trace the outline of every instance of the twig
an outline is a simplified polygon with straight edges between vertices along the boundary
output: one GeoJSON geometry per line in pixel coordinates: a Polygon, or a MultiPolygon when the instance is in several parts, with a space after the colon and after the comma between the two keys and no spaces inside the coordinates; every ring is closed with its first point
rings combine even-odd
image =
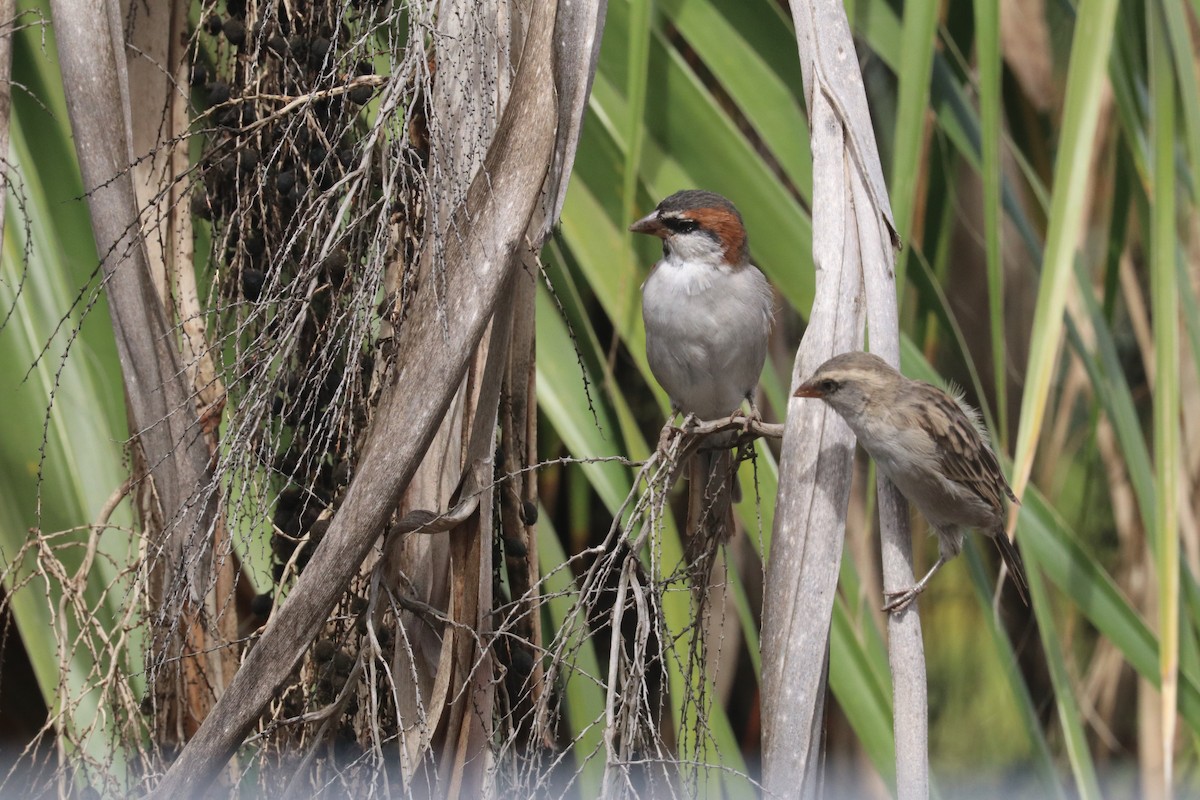
{"type": "Polygon", "coordinates": [[[739,415],[709,421],[698,421],[691,425],[686,425],[682,428],[667,427],[688,436],[707,437],[714,434],[738,429],[743,434],[737,439],[736,447],[753,441],[758,438],[768,438],[781,439],[786,425],[779,423],[768,423],[756,418],[739,415]]]}
{"type": "Polygon", "coordinates": [[[339,86],[295,96],[268,94],[254,94],[232,99],[212,107],[209,112],[229,107],[266,100],[271,101],[284,102],[284,105],[270,114],[240,129],[240,133],[250,133],[284,116],[302,106],[307,105],[319,100],[331,98],[348,92],[360,86],[380,86],[386,83],[388,76],[374,75],[357,77],[339,86]]]}
{"type": "Polygon", "coordinates": [[[114,511],[129,493],[132,486],[132,478],[128,478],[113,491],[102,506],[95,520],[90,527],[86,553],[81,564],[72,580],[78,590],[86,580],[94,561],[100,535],[108,526],[109,519],[114,511]]]}

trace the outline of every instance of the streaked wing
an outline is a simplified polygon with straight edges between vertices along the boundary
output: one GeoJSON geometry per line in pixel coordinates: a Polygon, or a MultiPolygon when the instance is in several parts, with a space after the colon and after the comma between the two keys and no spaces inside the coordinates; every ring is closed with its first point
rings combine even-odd
{"type": "Polygon", "coordinates": [[[977,425],[954,399],[938,388],[926,383],[913,381],[913,389],[920,394],[920,403],[927,411],[919,420],[934,442],[940,464],[946,477],[968,488],[995,509],[1003,509],[1003,496],[1016,500],[995,455],[980,433],[977,425]]]}

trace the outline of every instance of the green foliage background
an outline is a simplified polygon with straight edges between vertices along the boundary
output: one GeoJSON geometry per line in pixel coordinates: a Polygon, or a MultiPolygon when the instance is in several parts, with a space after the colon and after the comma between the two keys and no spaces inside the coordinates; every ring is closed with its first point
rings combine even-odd
{"type": "MultiPolygon", "coordinates": [[[[1007,63],[998,0],[963,3],[848,1],[904,249],[900,261],[904,369],[911,377],[958,380],[984,412],[999,449],[1032,479],[1016,532],[1032,577],[1033,608],[1006,603],[993,612],[994,557],[973,544],[922,599],[931,699],[931,757],[939,786],[1012,779],[1050,795],[1099,796],[1102,781],[1122,786],[1156,771],[1152,746],[1162,709],[1156,687],[1178,681],[1179,736],[1172,742],[1180,782],[1195,787],[1200,713],[1200,589],[1196,582],[1196,435],[1200,329],[1197,176],[1200,165],[1200,102],[1196,66],[1198,0],[1046,2],[1034,27],[1046,31],[1042,87],[1007,63]],[[1115,514],[1114,497],[1131,497],[1134,514],[1115,514]],[[1053,99],[1047,107],[1034,101],[1033,87],[1053,99]],[[1148,319],[1150,341],[1133,326],[1148,319]]],[[[768,0],[611,0],[601,58],[561,228],[543,254],[554,296],[543,286],[538,298],[538,385],[544,456],[647,455],[667,407],[646,363],[637,289],[656,254],[651,243],[634,241],[625,226],[672,191],[696,185],[730,196],[746,217],[753,257],[777,289],[780,302],[774,356],[762,381],[766,408],[782,413],[794,348],[812,299],[810,154],[796,46],[787,10],[768,0]]],[[[12,133],[0,309],[16,308],[0,336],[0,392],[7,414],[0,432],[0,553],[14,553],[33,524],[48,532],[85,525],[124,476],[121,443],[126,435],[119,374],[102,294],[90,309],[96,264],[57,75],[51,31],[37,24],[16,33],[12,133]],[[54,400],[41,460],[45,409],[54,400]]],[[[850,532],[832,630],[830,748],[837,765],[864,755],[886,785],[893,774],[889,685],[867,491],[856,494],[863,522],[850,532]]],[[[758,482],[761,501],[738,509],[746,526],[732,592],[741,633],[723,649],[742,684],[713,706],[708,752],[734,768],[753,761],[762,554],[769,551],[776,468],[765,444],[741,480],[758,482]]],[[[544,470],[541,555],[546,572],[601,534],[631,485],[631,470],[607,463],[544,470]]],[[[64,683],[77,686],[93,665],[77,663],[62,677],[46,626],[55,588],[34,582],[13,595],[13,618],[50,708],[64,683]]],[[[572,680],[564,696],[582,764],[601,734],[583,723],[603,717],[603,693],[572,680]]],[[[687,598],[667,596],[671,628],[686,628],[687,598]]],[[[679,558],[678,535],[668,528],[663,557],[679,558]]],[[[561,621],[562,604],[551,604],[547,626],[561,621]]],[[[113,565],[131,546],[113,541],[113,565]]]]}

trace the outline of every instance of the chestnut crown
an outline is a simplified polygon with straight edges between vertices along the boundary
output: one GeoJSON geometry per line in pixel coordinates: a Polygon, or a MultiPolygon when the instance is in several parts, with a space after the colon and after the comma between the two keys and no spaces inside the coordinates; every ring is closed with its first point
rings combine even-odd
{"type": "Polygon", "coordinates": [[[709,240],[714,247],[719,249],[727,263],[738,266],[749,261],[747,236],[742,218],[735,206],[726,198],[714,192],[693,189],[676,192],[660,202],[655,211],[630,226],[631,231],[657,236],[663,240],[665,250],[669,249],[683,237],[701,236],[709,240]]]}

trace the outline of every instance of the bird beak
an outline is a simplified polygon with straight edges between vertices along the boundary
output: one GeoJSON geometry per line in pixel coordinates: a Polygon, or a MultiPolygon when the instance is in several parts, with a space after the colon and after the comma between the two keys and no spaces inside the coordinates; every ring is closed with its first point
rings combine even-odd
{"type": "Polygon", "coordinates": [[[660,221],[657,210],[633,223],[629,228],[629,231],[637,233],[643,233],[663,238],[667,236],[667,229],[660,221]]]}
{"type": "Polygon", "coordinates": [[[823,398],[824,394],[815,383],[810,382],[803,384],[794,392],[793,397],[806,398],[823,398]]]}

